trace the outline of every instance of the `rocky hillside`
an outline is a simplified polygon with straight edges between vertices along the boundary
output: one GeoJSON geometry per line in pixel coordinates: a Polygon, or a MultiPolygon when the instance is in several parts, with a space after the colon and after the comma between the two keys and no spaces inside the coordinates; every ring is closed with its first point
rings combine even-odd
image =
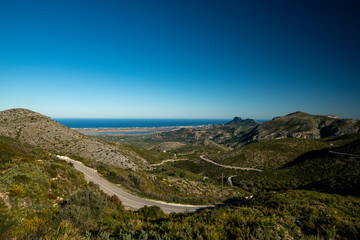
{"type": "Polygon", "coordinates": [[[318,139],[333,136],[339,136],[347,134],[359,132],[360,130],[360,121],[353,119],[339,119],[332,117],[317,115],[313,115],[301,112],[295,112],[282,117],[276,117],[272,120],[257,126],[245,137],[245,142],[260,141],[258,140],[269,139],[294,138],[301,138],[318,139]]]}
{"type": "Polygon", "coordinates": [[[0,111],[0,136],[8,136],[19,140],[22,142],[37,146],[50,152],[78,156],[88,159],[107,163],[122,168],[136,169],[145,167],[149,164],[133,151],[120,144],[110,144],[82,134],[65,126],[58,123],[50,118],[35,112],[25,109],[18,109],[0,111]]]}

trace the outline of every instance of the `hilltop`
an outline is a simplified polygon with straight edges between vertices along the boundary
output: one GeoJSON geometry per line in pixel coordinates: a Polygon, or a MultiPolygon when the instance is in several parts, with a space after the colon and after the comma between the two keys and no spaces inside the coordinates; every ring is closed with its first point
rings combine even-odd
{"type": "Polygon", "coordinates": [[[108,143],[80,133],[56,122],[50,118],[30,110],[18,108],[2,111],[0,113],[0,136],[5,136],[17,139],[22,142],[30,144],[51,152],[79,156],[87,159],[104,162],[122,168],[128,168],[133,169],[142,168],[147,166],[147,162],[144,160],[133,151],[119,143],[108,143]]]}

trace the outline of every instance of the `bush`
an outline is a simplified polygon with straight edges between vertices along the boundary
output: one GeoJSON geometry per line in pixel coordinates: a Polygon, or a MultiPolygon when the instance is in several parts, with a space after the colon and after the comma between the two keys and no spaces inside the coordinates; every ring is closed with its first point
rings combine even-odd
{"type": "Polygon", "coordinates": [[[112,195],[109,199],[110,199],[110,201],[114,206],[118,208],[122,208],[122,202],[116,195],[112,195]]]}
{"type": "Polygon", "coordinates": [[[34,217],[30,219],[24,219],[23,222],[23,227],[22,232],[23,230],[24,239],[40,239],[43,234],[46,227],[44,220],[43,220],[38,217],[34,217]]]}
{"type": "Polygon", "coordinates": [[[135,186],[139,186],[141,184],[141,180],[140,177],[134,174],[129,174],[128,176],[131,181],[132,181],[135,186]]]}
{"type": "Polygon", "coordinates": [[[80,233],[78,233],[77,229],[73,227],[71,223],[69,221],[63,220],[65,221],[61,221],[56,229],[51,229],[49,233],[45,237],[45,239],[76,239],[80,240],[81,239],[85,239],[85,237],[81,236],[80,233]]]}
{"type": "Polygon", "coordinates": [[[31,180],[30,179],[27,175],[21,174],[19,174],[13,177],[13,178],[16,183],[25,183],[31,180]]]}
{"type": "Polygon", "coordinates": [[[11,216],[7,210],[7,208],[3,202],[1,198],[0,199],[0,239],[5,239],[8,237],[9,237],[11,230],[12,227],[17,224],[17,221],[11,216]]]}
{"type": "Polygon", "coordinates": [[[104,215],[106,206],[106,198],[99,193],[93,191],[88,189],[89,190],[80,191],[74,194],[70,197],[68,201],[65,201],[61,204],[60,213],[61,218],[69,220],[73,225],[77,227],[83,231],[89,230],[91,228],[96,228],[98,220],[104,215]]]}
{"type": "Polygon", "coordinates": [[[146,219],[149,220],[154,220],[160,218],[164,216],[164,212],[162,211],[160,207],[156,206],[150,206],[152,207],[145,206],[141,208],[137,211],[137,212],[146,219]]]}
{"type": "Polygon", "coordinates": [[[25,194],[25,190],[19,185],[14,185],[16,186],[12,186],[9,190],[11,196],[23,197],[25,194]]]}

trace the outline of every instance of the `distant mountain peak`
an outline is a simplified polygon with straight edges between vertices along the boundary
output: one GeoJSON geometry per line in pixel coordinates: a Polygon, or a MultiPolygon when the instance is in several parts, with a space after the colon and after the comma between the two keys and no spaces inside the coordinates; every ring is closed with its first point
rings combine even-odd
{"type": "Polygon", "coordinates": [[[247,125],[251,123],[252,124],[258,124],[258,122],[252,119],[245,119],[245,120],[240,117],[234,117],[233,120],[225,124],[228,125],[240,125],[247,124],[247,125]]]}
{"type": "Polygon", "coordinates": [[[338,116],[334,114],[320,115],[314,115],[300,111],[298,111],[285,115],[285,117],[302,117],[306,116],[311,117],[317,116],[330,118],[334,119],[338,119],[338,116]]]}
{"type": "Polygon", "coordinates": [[[313,115],[300,111],[295,111],[297,112],[293,112],[288,114],[284,116],[277,116],[272,119],[273,120],[277,120],[287,118],[302,117],[307,116],[311,116],[313,115]]]}
{"type": "Polygon", "coordinates": [[[242,121],[242,118],[240,117],[234,117],[232,121],[233,122],[238,122],[242,121]]]}
{"type": "Polygon", "coordinates": [[[298,116],[296,115],[300,116],[309,115],[312,115],[301,111],[297,111],[286,115],[284,116],[298,116]]]}

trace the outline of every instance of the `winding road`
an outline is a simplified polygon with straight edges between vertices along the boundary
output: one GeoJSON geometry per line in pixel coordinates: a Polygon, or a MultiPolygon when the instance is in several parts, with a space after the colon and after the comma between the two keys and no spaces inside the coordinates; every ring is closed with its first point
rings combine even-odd
{"type": "Polygon", "coordinates": [[[360,157],[360,155],[356,154],[345,153],[333,151],[331,150],[328,151],[331,153],[340,155],[349,156],[356,157],[360,157]]]}
{"type": "Polygon", "coordinates": [[[142,207],[147,206],[157,206],[161,208],[165,213],[169,213],[174,212],[176,213],[188,211],[195,211],[206,208],[215,207],[210,205],[202,205],[204,206],[196,205],[187,205],[171,203],[142,198],[131,194],[123,190],[116,185],[108,181],[104,178],[99,175],[95,170],[86,166],[81,162],[72,159],[66,156],[61,156],[57,155],[57,158],[61,159],[73,164],[74,168],[84,174],[86,181],[96,183],[102,191],[111,196],[116,195],[122,202],[125,207],[130,208],[136,210],[142,207]]]}
{"type": "Polygon", "coordinates": [[[205,161],[215,165],[218,166],[225,168],[234,169],[250,171],[256,171],[261,172],[264,170],[252,168],[239,167],[235,166],[223,165],[215,162],[209,159],[205,158],[205,156],[203,155],[199,157],[201,158],[201,159],[205,161]]]}

